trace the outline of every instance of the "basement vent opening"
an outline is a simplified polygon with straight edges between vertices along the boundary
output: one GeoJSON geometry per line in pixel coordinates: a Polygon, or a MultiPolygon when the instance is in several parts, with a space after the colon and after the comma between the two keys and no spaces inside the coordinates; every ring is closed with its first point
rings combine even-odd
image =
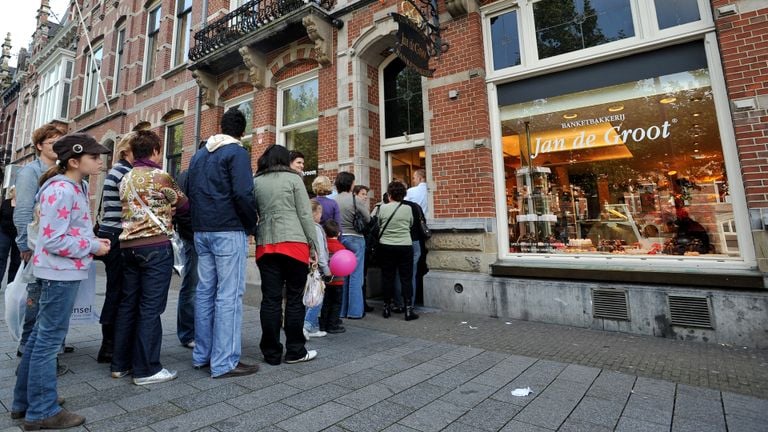
{"type": "Polygon", "coordinates": [[[592,301],[593,309],[592,314],[594,318],[600,318],[614,320],[630,321],[629,312],[627,291],[620,289],[592,289],[592,301]]]}
{"type": "Polygon", "coordinates": [[[710,301],[708,297],[667,295],[670,320],[671,325],[690,327],[696,327],[713,329],[710,301]]]}

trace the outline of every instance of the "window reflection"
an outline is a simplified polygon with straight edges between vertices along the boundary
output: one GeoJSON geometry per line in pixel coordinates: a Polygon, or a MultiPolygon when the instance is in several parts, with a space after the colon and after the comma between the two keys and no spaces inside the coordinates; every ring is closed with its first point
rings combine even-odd
{"type": "Polygon", "coordinates": [[[421,133],[424,131],[422,98],[421,77],[418,73],[409,68],[399,59],[394,59],[384,70],[384,94],[385,116],[385,138],[401,137],[404,133],[411,134],[421,133]]]}
{"type": "Polygon", "coordinates": [[[698,0],[655,0],[655,5],[659,28],[664,29],[700,20],[698,4],[698,0]]]}
{"type": "Polygon", "coordinates": [[[502,133],[511,251],[537,253],[591,253],[641,255],[719,256],[738,255],[732,209],[708,71],[700,69],[501,107],[502,133]]]}
{"type": "Polygon", "coordinates": [[[533,4],[539,58],[542,59],[599,45],[635,36],[630,0],[543,0],[533,4]]]}
{"type": "Polygon", "coordinates": [[[513,11],[492,18],[490,19],[493,56],[493,66],[495,70],[517,65],[521,64],[521,59],[517,15],[517,11],[513,11]]]}

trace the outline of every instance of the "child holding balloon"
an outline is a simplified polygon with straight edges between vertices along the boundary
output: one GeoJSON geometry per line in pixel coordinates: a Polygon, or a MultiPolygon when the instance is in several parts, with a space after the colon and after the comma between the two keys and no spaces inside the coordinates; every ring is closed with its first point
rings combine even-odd
{"type": "MultiPolygon", "coordinates": [[[[331,271],[328,266],[328,249],[325,234],[323,229],[319,224],[322,217],[322,213],[323,209],[321,205],[316,199],[310,199],[313,219],[315,223],[316,235],[318,241],[317,250],[317,263],[319,270],[325,281],[330,280],[331,271]]],[[[316,337],[323,337],[327,335],[326,331],[321,330],[319,324],[319,317],[322,305],[306,308],[304,327],[304,333],[305,339],[316,337]]]]}
{"type": "Polygon", "coordinates": [[[323,225],[324,230],[327,240],[327,245],[330,257],[330,265],[331,271],[334,275],[330,281],[326,283],[326,287],[324,300],[320,317],[320,328],[328,333],[336,334],[345,332],[347,330],[340,323],[339,315],[342,303],[342,291],[345,277],[340,274],[348,274],[352,272],[356,265],[356,259],[353,253],[347,250],[339,240],[340,230],[338,223],[332,219],[328,219],[323,225]]]}

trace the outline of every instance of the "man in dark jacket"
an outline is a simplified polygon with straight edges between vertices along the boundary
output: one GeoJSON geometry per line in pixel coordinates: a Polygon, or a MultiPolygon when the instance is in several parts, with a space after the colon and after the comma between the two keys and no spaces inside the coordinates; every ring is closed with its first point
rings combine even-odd
{"type": "Polygon", "coordinates": [[[221,122],[222,134],[213,135],[206,141],[206,145],[192,157],[188,174],[188,186],[195,246],[198,256],[198,281],[195,305],[195,345],[193,351],[193,365],[199,368],[209,366],[212,378],[219,378],[252,374],[258,370],[258,365],[249,365],[239,362],[241,351],[242,300],[246,284],[245,276],[248,246],[247,237],[257,223],[257,214],[250,157],[239,140],[243,135],[246,123],[244,115],[236,108],[232,108],[223,115],[221,122]]]}

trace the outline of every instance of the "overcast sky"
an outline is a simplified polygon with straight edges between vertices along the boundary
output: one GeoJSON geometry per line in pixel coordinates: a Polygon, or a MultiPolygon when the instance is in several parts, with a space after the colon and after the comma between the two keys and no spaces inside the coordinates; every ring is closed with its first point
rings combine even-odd
{"type": "MultiPolygon", "coordinates": [[[[31,37],[35,30],[37,10],[40,8],[40,0],[3,0],[0,12],[0,43],[3,43],[7,33],[11,32],[12,56],[8,64],[15,68],[17,61],[17,54],[20,48],[27,47],[31,41],[31,37]]],[[[70,0],[49,0],[54,16],[49,17],[51,21],[58,22],[56,16],[61,19],[65,10],[66,10],[70,0]]]]}

